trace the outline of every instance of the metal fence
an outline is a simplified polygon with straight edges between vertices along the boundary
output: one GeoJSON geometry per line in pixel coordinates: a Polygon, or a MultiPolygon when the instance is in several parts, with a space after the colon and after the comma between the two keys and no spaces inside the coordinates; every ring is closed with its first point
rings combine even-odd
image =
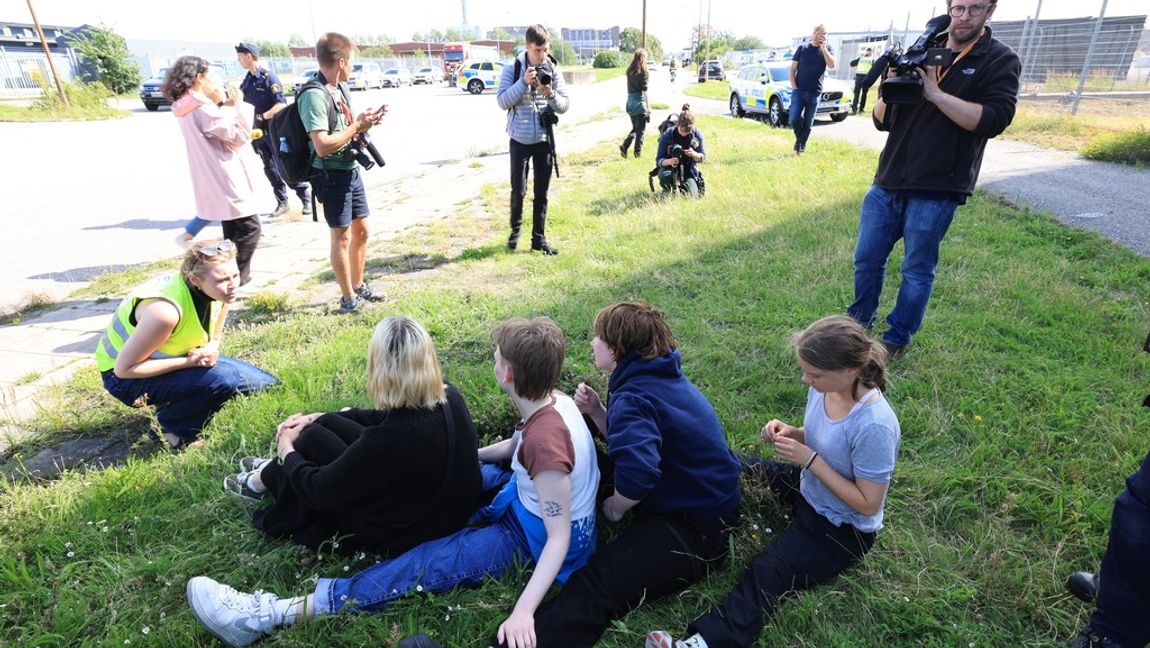
{"type": "MultiPolygon", "coordinates": [[[[13,52],[0,49],[0,97],[34,97],[40,94],[40,81],[53,82],[51,71],[43,51],[13,52]]],[[[71,81],[76,75],[75,61],[66,54],[53,53],[53,61],[57,71],[64,81],[71,81]]]]}

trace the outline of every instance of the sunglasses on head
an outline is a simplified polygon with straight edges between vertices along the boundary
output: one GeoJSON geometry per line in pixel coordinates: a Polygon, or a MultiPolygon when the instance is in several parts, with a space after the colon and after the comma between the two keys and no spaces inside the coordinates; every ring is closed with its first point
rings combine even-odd
{"type": "Polygon", "coordinates": [[[234,249],[234,244],[229,240],[224,239],[215,245],[204,246],[197,249],[197,253],[204,258],[212,258],[222,253],[227,253],[234,249]]]}

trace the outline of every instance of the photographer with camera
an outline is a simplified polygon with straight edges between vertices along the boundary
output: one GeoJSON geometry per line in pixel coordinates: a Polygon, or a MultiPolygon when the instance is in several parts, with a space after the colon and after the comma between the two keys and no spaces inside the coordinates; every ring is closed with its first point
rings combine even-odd
{"type": "Polygon", "coordinates": [[[330,31],[317,40],[316,49],[320,72],[318,79],[324,89],[304,91],[297,99],[300,117],[310,137],[309,147],[315,153],[310,181],[315,199],[323,205],[323,213],[330,229],[330,255],[332,268],[341,291],[339,313],[352,313],[360,309],[361,300],[380,301],[384,295],[375,292],[363,279],[368,235],[366,220],[369,210],[359,165],[383,164],[367,138],[369,129],[380,122],[387,111],[386,106],[364,112],[353,120],[346,83],[352,70],[355,47],[349,37],[330,31]],[[336,111],[336,128],[330,131],[329,110],[336,111]]]}
{"type": "Polygon", "coordinates": [[[656,166],[663,195],[668,196],[674,188],[690,195],[697,199],[705,193],[705,186],[699,166],[706,157],[702,133],[694,127],[695,119],[689,105],[684,103],[675,125],[663,131],[658,144],[656,166]]]}
{"type": "Polygon", "coordinates": [[[556,165],[553,127],[558,121],[558,115],[567,112],[569,103],[556,62],[549,54],[549,32],[541,24],[534,24],[525,31],[526,51],[517,57],[514,65],[504,66],[498,88],[497,101],[500,108],[507,111],[507,130],[510,140],[511,178],[510,215],[511,232],[507,244],[509,250],[516,250],[521,226],[528,171],[534,165],[533,215],[531,249],[547,255],[557,255],[559,250],[548,243],[545,232],[549,184],[556,165]]]}
{"type": "Polygon", "coordinates": [[[1014,118],[1019,83],[1020,61],[1013,50],[993,37],[987,23],[996,10],[995,0],[948,0],[947,15],[931,20],[923,37],[898,58],[898,65],[890,65],[872,116],[877,129],[890,132],[877,166],[874,182],[863,201],[854,258],[855,296],[847,314],[868,328],[874,325],[882,289],[887,259],[897,241],[903,238],[905,250],[901,266],[902,280],[895,305],[888,316],[883,342],[891,359],[900,357],[920,326],[932,291],[940,246],[956,210],[973,192],[987,140],[1003,132],[1014,118]],[[907,76],[919,79],[921,93],[906,92],[907,76]]]}

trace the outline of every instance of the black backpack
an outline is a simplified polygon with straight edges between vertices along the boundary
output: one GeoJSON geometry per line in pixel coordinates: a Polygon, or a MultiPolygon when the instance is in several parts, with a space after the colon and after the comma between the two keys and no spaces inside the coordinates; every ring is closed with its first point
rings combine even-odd
{"type": "MultiPolygon", "coordinates": [[[[322,77],[305,83],[297,92],[295,101],[272,117],[268,125],[269,146],[281,177],[286,183],[293,184],[307,182],[310,178],[315,155],[309,148],[310,137],[303,124],[298,109],[299,99],[304,92],[317,89],[324,92],[329,102],[328,116],[329,120],[329,133],[334,132],[338,125],[338,109],[334,99],[325,87],[324,81],[322,77]]],[[[345,101],[350,105],[346,92],[341,84],[340,89],[345,101]]]]}

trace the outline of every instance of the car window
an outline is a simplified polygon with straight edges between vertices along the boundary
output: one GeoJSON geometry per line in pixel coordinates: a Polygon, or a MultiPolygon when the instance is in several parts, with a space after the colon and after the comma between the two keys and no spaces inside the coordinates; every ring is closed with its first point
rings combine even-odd
{"type": "Polygon", "coordinates": [[[493,65],[490,63],[483,63],[481,67],[482,70],[486,71],[490,71],[494,69],[493,65]]]}
{"type": "Polygon", "coordinates": [[[469,66],[469,69],[474,70],[479,70],[480,68],[480,64],[478,63],[474,63],[469,66]]]}

